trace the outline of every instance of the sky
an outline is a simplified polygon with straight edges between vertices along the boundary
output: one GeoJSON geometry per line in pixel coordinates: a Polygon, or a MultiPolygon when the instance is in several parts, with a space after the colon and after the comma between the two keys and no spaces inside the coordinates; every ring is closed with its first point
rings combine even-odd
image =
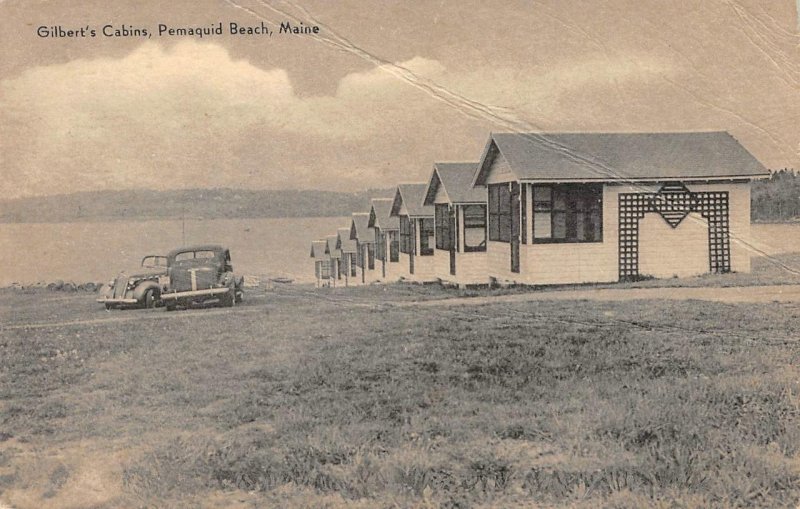
{"type": "Polygon", "coordinates": [[[246,0],[154,2],[0,0],[0,196],[7,198],[98,190],[227,187],[255,189],[321,189],[343,191],[380,187],[429,178],[434,161],[477,161],[491,131],[729,131],[768,168],[800,167],[800,36],[798,32],[797,1],[707,0],[673,2],[637,0],[535,1],[446,0],[405,2],[312,0],[300,2],[246,0]],[[46,38],[37,36],[38,26],[101,28],[108,24],[157,30],[159,23],[174,27],[207,27],[220,21],[226,33],[221,36],[46,38]],[[228,23],[259,26],[263,21],[276,32],[281,22],[320,26],[317,35],[230,36],[228,23]]]}

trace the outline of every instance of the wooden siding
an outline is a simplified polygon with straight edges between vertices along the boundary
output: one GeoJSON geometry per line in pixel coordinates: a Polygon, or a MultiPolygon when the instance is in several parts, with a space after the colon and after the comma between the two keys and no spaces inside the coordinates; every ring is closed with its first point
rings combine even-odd
{"type": "MultiPolygon", "coordinates": [[[[409,278],[415,281],[424,282],[430,282],[438,280],[441,276],[441,274],[437,273],[436,266],[436,254],[428,256],[415,256],[414,263],[415,270],[414,274],[409,278]]],[[[405,263],[408,263],[407,258],[405,263]]]]}
{"type": "Polygon", "coordinates": [[[449,252],[443,251],[438,251],[435,259],[435,263],[436,276],[444,282],[459,284],[487,284],[489,280],[487,269],[487,263],[488,257],[486,252],[456,253],[456,276],[450,275],[450,258],[449,252]]]}
{"type": "Polygon", "coordinates": [[[657,214],[649,213],[639,221],[639,275],[662,278],[695,276],[709,271],[708,221],[697,213],[691,213],[674,229],[657,214]]]}
{"type": "Polygon", "coordinates": [[[393,282],[398,280],[407,273],[408,259],[405,260],[406,264],[402,266],[402,259],[397,262],[390,262],[390,239],[388,235],[382,236],[384,243],[386,257],[386,261],[384,262],[376,259],[376,270],[382,282],[393,282]],[[385,263],[385,277],[383,267],[385,263]]]}
{"type": "Polygon", "coordinates": [[[489,167],[486,182],[488,184],[504,183],[505,182],[516,181],[516,177],[507,161],[501,153],[495,151],[493,159],[489,167]]]}
{"type": "Polygon", "coordinates": [[[369,269],[369,260],[368,253],[369,246],[366,244],[360,244],[360,248],[362,251],[363,269],[359,268],[359,281],[363,281],[364,284],[368,284],[380,281],[382,278],[382,272],[379,260],[375,259],[374,262],[374,269],[369,269]],[[364,278],[361,278],[361,273],[362,269],[364,274],[364,278]]]}
{"type": "Polygon", "coordinates": [[[436,192],[434,199],[434,204],[449,204],[450,200],[443,185],[440,182],[437,187],[436,192]]]}
{"type": "Polygon", "coordinates": [[[410,254],[400,252],[399,257],[399,264],[398,271],[401,277],[408,280],[413,278],[409,271],[409,264],[410,266],[409,260],[410,254]]]}
{"type": "MultiPolygon", "coordinates": [[[[514,282],[524,284],[562,284],[618,281],[618,196],[623,193],[646,192],[657,192],[660,186],[605,185],[603,192],[603,241],[596,243],[575,243],[529,244],[520,246],[520,274],[510,272],[510,243],[489,242],[487,252],[487,274],[503,282],[514,282]]],[[[728,191],[730,200],[731,268],[737,272],[750,272],[750,255],[746,246],[750,243],[750,183],[694,184],[690,182],[686,186],[693,192],[714,191],[728,191]]],[[[670,235],[670,249],[662,255],[646,254],[647,270],[664,275],[674,269],[670,253],[688,250],[708,252],[707,233],[702,249],[698,244],[698,233],[687,231],[688,235],[670,235]]],[[[654,219],[665,222],[658,214],[650,213],[640,224],[645,227],[654,219]]],[[[657,246],[645,246],[657,253],[657,246]]],[[[649,233],[640,230],[640,234],[648,238],[649,233]]],[[[708,260],[706,259],[704,272],[708,272],[708,260]]],[[[692,220],[688,216],[684,221],[692,220]]],[[[696,263],[688,259],[687,263],[696,263]]]]}

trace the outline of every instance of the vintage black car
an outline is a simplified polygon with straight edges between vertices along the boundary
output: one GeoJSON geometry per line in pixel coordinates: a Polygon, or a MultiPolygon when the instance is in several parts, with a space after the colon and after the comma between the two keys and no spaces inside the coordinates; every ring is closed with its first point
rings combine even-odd
{"type": "Polygon", "coordinates": [[[104,304],[106,309],[119,308],[151,308],[160,305],[160,297],[162,288],[166,281],[167,267],[167,257],[159,255],[148,255],[143,258],[139,267],[129,271],[122,271],[113,279],[101,287],[97,301],[104,304]]]}
{"type": "Polygon", "coordinates": [[[178,306],[202,305],[216,302],[222,306],[231,307],[243,300],[243,277],[234,275],[229,249],[217,245],[202,245],[176,249],[167,255],[167,285],[160,295],[165,307],[170,312],[178,306]]]}

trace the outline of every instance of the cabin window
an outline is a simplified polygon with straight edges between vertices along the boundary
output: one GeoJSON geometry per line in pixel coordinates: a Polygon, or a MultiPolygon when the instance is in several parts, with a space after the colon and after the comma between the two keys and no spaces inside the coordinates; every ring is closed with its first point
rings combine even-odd
{"type": "Polygon", "coordinates": [[[374,244],[367,244],[366,247],[367,247],[368,269],[373,270],[374,270],[375,266],[375,248],[374,244]]]}
{"type": "Polygon", "coordinates": [[[489,236],[490,241],[511,242],[511,193],[508,184],[504,183],[489,186],[488,201],[488,214],[489,236]]]}
{"type": "Polygon", "coordinates": [[[411,220],[406,216],[401,216],[400,221],[400,252],[407,254],[413,254],[414,250],[414,240],[412,236],[411,220]]]}
{"type": "Polygon", "coordinates": [[[389,262],[399,262],[399,231],[388,231],[389,241],[389,262]]]}
{"type": "Polygon", "coordinates": [[[357,262],[356,257],[352,256],[355,254],[351,253],[349,254],[350,264],[350,273],[351,277],[355,277],[357,274],[357,262]]]}
{"type": "Polygon", "coordinates": [[[435,227],[434,218],[420,218],[420,255],[425,256],[434,255],[435,233],[435,227]]]}
{"type": "Polygon", "coordinates": [[[450,210],[448,204],[435,204],[435,228],[436,248],[442,250],[450,250],[455,246],[453,241],[454,235],[451,229],[450,210]]]}
{"type": "Polygon", "coordinates": [[[602,185],[570,185],[533,186],[533,243],[560,242],[602,242],[602,185]]]}
{"type": "Polygon", "coordinates": [[[463,207],[463,222],[464,252],[477,252],[486,251],[486,205],[467,205],[463,207]]]}

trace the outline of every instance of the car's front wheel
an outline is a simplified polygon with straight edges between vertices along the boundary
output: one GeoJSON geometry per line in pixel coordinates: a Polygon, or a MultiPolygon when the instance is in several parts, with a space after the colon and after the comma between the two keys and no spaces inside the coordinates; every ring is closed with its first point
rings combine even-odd
{"type": "Polygon", "coordinates": [[[222,307],[234,307],[236,303],[235,287],[229,287],[229,291],[223,294],[220,299],[220,303],[222,307]]]}
{"type": "Polygon", "coordinates": [[[151,289],[147,290],[144,295],[142,299],[142,304],[144,308],[149,309],[154,308],[158,299],[160,295],[156,290],[151,288],[151,289]]]}

